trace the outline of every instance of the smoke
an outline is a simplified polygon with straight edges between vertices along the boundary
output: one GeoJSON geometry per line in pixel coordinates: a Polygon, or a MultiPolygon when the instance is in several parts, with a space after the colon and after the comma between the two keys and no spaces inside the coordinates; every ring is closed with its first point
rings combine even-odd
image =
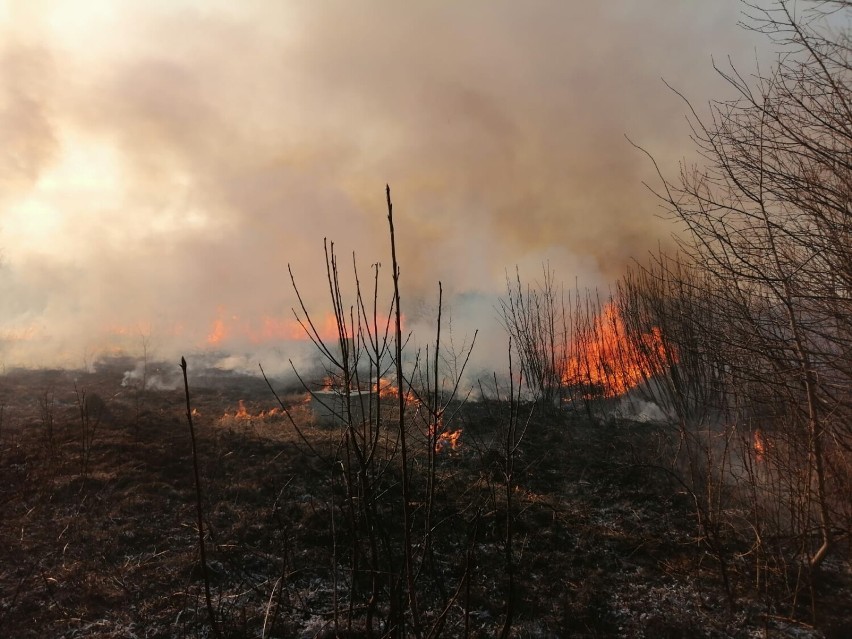
{"type": "Polygon", "coordinates": [[[603,285],[672,232],[640,182],[653,179],[648,162],[623,140],[626,132],[652,150],[665,168],[673,167],[688,145],[682,103],[659,82],[661,75],[699,102],[721,95],[723,86],[710,67],[710,55],[751,57],[749,34],[737,29],[738,2],[677,3],[666,0],[603,3],[529,2],[402,3],[390,1],[301,3],[255,2],[8,2],[0,33],[0,356],[10,365],[79,365],[94,352],[137,352],[144,337],[159,357],[214,347],[243,362],[289,346],[287,338],[267,327],[289,321],[295,300],[286,266],[291,264],[308,307],[320,317],[328,309],[322,239],[334,238],[345,280],[351,286],[351,254],[356,251],[361,277],[369,280],[370,264],[381,261],[390,274],[383,185],[392,185],[405,314],[412,328],[433,317],[440,279],[462,343],[476,327],[495,331],[494,300],[504,287],[507,268],[534,279],[546,260],[569,285],[603,285]]]}

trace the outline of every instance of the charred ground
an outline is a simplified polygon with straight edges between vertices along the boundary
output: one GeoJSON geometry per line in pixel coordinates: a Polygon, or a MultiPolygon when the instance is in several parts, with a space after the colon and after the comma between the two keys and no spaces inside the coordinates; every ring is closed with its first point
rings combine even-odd
{"type": "MultiPolygon", "coordinates": [[[[456,413],[456,426],[463,429],[461,446],[438,457],[434,547],[418,574],[426,583],[422,614],[426,621],[437,618],[440,602],[450,601],[442,636],[494,637],[503,625],[507,587],[504,541],[507,515],[513,522],[516,599],[512,637],[658,637],[849,636],[852,620],[849,610],[850,576],[841,566],[828,566],[808,597],[818,604],[816,628],[788,620],[790,615],[748,589],[747,560],[730,567],[738,577],[731,602],[725,592],[718,568],[697,535],[688,495],[653,463],[663,426],[533,410],[517,455],[513,504],[508,510],[500,489],[504,463],[494,435],[507,407],[499,401],[469,402],[456,413]]],[[[154,390],[122,385],[127,361],[104,362],[93,371],[12,371],[0,378],[3,408],[0,436],[0,627],[5,637],[210,637],[197,542],[191,453],[183,390],[154,390]],[[84,443],[78,398],[80,391],[103,398],[104,408],[93,428],[88,468],[83,472],[84,443]]],[[[317,454],[310,451],[284,415],[261,414],[277,405],[262,379],[213,371],[191,379],[208,540],[209,575],[219,628],[225,637],[333,637],[336,605],[339,636],[355,636],[363,626],[363,608],[348,603],[348,592],[363,592],[367,585],[348,581],[344,493],[335,470],[326,464],[324,454],[336,445],[335,429],[314,424],[299,389],[282,389],[281,397],[317,454]],[[249,418],[234,416],[242,399],[249,418]]],[[[393,553],[401,515],[389,505],[382,513],[388,547],[393,553]]],[[[383,486],[397,491],[398,473],[391,467],[383,486]]]]}

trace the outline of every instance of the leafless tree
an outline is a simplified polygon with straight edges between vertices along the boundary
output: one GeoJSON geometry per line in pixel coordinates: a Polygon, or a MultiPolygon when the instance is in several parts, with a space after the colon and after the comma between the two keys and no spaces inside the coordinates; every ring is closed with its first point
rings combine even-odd
{"type": "MultiPolygon", "coordinates": [[[[691,271],[687,278],[663,260],[642,284],[658,312],[655,321],[665,321],[683,359],[666,394],[682,415],[712,400],[728,413],[726,424],[736,424],[754,494],[775,501],[771,518],[763,506],[753,508],[755,543],[761,545],[770,529],[788,556],[816,571],[834,547],[837,537],[849,532],[852,394],[852,144],[852,63],[849,33],[842,28],[852,6],[849,2],[797,3],[781,0],[766,8],[747,4],[745,25],[770,37],[780,49],[772,66],[745,76],[732,62],[716,70],[736,92],[735,99],[710,103],[708,115],[701,115],[686,99],[694,141],[701,158],[697,165],[683,165],[677,180],[660,175],[661,187],[654,189],[674,218],[686,227],[680,247],[691,271]],[[749,472],[748,462],[760,454],[763,471],[749,472]],[[744,434],[751,430],[761,437],[760,449],[744,434]]],[[[637,322],[645,311],[636,306],[637,322]]]]}

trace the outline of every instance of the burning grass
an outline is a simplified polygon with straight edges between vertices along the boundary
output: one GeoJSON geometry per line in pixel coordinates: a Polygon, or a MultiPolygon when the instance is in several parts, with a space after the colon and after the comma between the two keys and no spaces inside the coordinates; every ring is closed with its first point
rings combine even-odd
{"type": "Polygon", "coordinates": [[[618,397],[661,373],[669,366],[678,361],[673,346],[667,345],[659,327],[653,327],[647,332],[635,335],[627,331],[619,310],[613,302],[608,302],[592,320],[587,330],[579,329],[568,349],[569,355],[562,366],[562,383],[569,388],[587,389],[586,394],[593,393],[608,398],[618,397]]]}
{"type": "MultiPolygon", "coordinates": [[[[501,624],[505,578],[503,531],[509,516],[515,526],[517,606],[514,625],[516,636],[749,636],[761,626],[783,635],[769,611],[743,594],[735,613],[728,614],[720,582],[700,547],[692,543],[694,528],[688,501],[661,476],[635,462],[654,426],[618,422],[605,427],[576,419],[570,424],[552,415],[536,417],[518,454],[511,511],[500,489],[504,467],[494,425],[506,407],[497,401],[467,404],[451,430],[444,453],[437,457],[437,477],[445,488],[434,501],[435,551],[420,578],[436,586],[423,589],[422,612],[425,620],[435,619],[441,582],[449,593],[463,580],[469,556],[470,587],[449,609],[443,636],[463,636],[466,623],[471,637],[493,637],[501,624]]],[[[133,427],[133,401],[121,391],[119,374],[78,375],[78,383],[109,398],[110,417],[94,442],[88,475],[80,475],[66,374],[26,374],[3,378],[8,417],[0,442],[2,519],[0,523],[0,623],[9,637],[191,637],[205,634],[207,626],[196,545],[188,436],[179,392],[155,391],[150,396],[151,413],[140,430],[133,427]],[[43,383],[51,383],[56,398],[54,453],[45,448],[37,398],[43,383]]],[[[329,636],[336,599],[343,619],[352,614],[354,628],[363,627],[364,608],[348,610],[349,592],[363,592],[370,584],[347,581],[353,539],[348,539],[342,477],[311,452],[261,391],[237,377],[238,392],[223,392],[224,385],[196,388],[194,395],[214,608],[225,633],[233,637],[266,636],[329,636]]],[[[313,421],[303,394],[291,393],[284,401],[307,441],[321,453],[340,447],[339,430],[313,421]]],[[[383,504],[388,553],[398,552],[400,514],[391,502],[383,504]]],[[[825,611],[826,629],[845,627],[842,606],[825,611]]],[[[398,491],[399,468],[390,466],[381,487],[398,491]]],[[[426,459],[426,434],[416,440],[413,460],[426,459]]],[[[415,493],[415,514],[426,495],[415,493]]],[[[820,636],[799,627],[797,636],[820,636]]],[[[820,593],[821,602],[831,603],[830,593],[820,593]]]]}

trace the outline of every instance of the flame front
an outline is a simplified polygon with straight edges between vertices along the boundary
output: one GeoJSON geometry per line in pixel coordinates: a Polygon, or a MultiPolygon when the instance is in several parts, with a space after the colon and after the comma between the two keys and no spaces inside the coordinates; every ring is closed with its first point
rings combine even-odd
{"type": "Polygon", "coordinates": [[[222,417],[223,420],[249,421],[254,420],[263,420],[281,416],[284,412],[278,407],[274,407],[268,410],[261,410],[254,416],[247,408],[244,400],[239,400],[237,410],[232,413],[226,411],[222,417]]]}
{"type": "Polygon", "coordinates": [[[662,371],[668,362],[676,362],[674,355],[666,348],[662,333],[658,327],[631,339],[627,332],[623,321],[614,304],[610,302],[604,307],[602,312],[594,321],[590,331],[575,340],[564,369],[563,382],[566,386],[584,389],[584,397],[600,394],[606,397],[616,397],[623,394],[662,371]]]}

